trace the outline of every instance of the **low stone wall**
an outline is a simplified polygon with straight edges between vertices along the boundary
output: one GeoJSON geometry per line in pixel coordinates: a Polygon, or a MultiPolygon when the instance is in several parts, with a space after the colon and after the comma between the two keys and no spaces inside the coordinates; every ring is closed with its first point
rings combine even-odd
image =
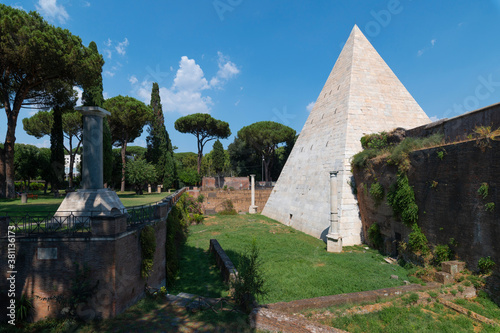
{"type": "Polygon", "coordinates": [[[235,280],[238,273],[234,265],[230,259],[222,248],[219,243],[216,239],[210,239],[209,251],[214,254],[216,260],[217,266],[221,272],[224,282],[229,283],[235,280]]]}
{"type": "MultiPolygon", "coordinates": [[[[220,212],[223,208],[223,203],[227,200],[231,200],[236,211],[239,212],[248,212],[251,204],[251,190],[219,191],[202,191],[198,192],[204,196],[204,200],[203,204],[206,214],[220,212]]],[[[272,191],[272,188],[268,189],[260,189],[255,191],[255,201],[257,208],[257,212],[261,213],[272,191]]]]}

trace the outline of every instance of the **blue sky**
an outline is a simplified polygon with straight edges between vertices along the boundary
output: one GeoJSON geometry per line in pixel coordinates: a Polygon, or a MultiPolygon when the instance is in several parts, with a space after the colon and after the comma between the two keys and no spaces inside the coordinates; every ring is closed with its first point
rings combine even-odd
{"type": "MultiPolygon", "coordinates": [[[[85,45],[94,40],[106,62],[103,71],[104,96],[128,95],[149,103],[152,81],[158,82],[168,131],[178,152],[197,150],[194,136],[177,132],[173,124],[177,118],[190,113],[208,112],[214,117],[228,122],[233,134],[228,140],[222,140],[225,147],[232,142],[238,130],[254,122],[266,120],[278,121],[300,132],[307,118],[310,108],[320,92],[354,24],[359,27],[431,119],[447,118],[500,101],[500,27],[499,23],[500,0],[469,1],[455,0],[395,0],[373,1],[349,0],[277,0],[273,1],[249,0],[120,1],[112,0],[16,0],[2,2],[28,11],[37,9],[49,23],[65,28],[81,37],[85,45]]],[[[49,138],[36,139],[23,132],[21,119],[30,116],[30,110],[21,110],[16,134],[17,142],[49,147],[49,138]]],[[[146,132],[132,144],[145,146],[146,132]]],[[[4,140],[6,127],[0,125],[0,140],[4,140]]],[[[6,124],[6,117],[2,114],[1,124],[6,124]]],[[[212,149],[210,142],[205,152],[212,149]]]]}

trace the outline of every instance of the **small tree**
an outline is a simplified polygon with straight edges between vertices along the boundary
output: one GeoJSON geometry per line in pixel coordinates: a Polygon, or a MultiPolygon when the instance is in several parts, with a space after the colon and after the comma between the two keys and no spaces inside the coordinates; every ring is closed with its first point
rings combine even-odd
{"type": "Polygon", "coordinates": [[[151,183],[155,181],[157,177],[156,172],[154,166],[143,159],[142,159],[128,161],[126,168],[126,173],[127,179],[129,183],[133,184],[135,188],[136,194],[143,194],[143,188],[146,184],[151,183]]]}
{"type": "Polygon", "coordinates": [[[270,172],[272,165],[275,152],[279,144],[286,143],[288,145],[292,145],[295,139],[296,132],[291,128],[282,124],[270,121],[261,121],[242,128],[238,133],[238,137],[245,141],[249,146],[253,148],[258,155],[262,156],[264,163],[264,172],[266,181],[270,181],[270,172]]]}
{"type": "Polygon", "coordinates": [[[231,135],[231,132],[228,123],[214,118],[207,114],[199,113],[194,114],[179,118],[175,123],[175,129],[182,133],[189,133],[195,135],[197,139],[198,153],[198,159],[197,170],[199,175],[201,171],[201,163],[203,155],[203,149],[206,143],[211,140],[227,138],[231,135]]]}
{"type": "Polygon", "coordinates": [[[29,191],[30,185],[30,181],[35,178],[38,174],[38,169],[33,165],[38,165],[39,153],[39,149],[35,146],[31,145],[17,144],[15,153],[14,162],[16,173],[16,177],[23,180],[26,183],[27,180],[27,188],[29,191]]]}
{"type": "Polygon", "coordinates": [[[115,146],[121,147],[122,171],[121,192],[125,191],[126,167],[126,154],[127,144],[134,141],[138,137],[141,135],[144,127],[152,118],[152,114],[151,109],[142,102],[134,98],[126,96],[116,96],[105,101],[104,108],[112,114],[109,118],[109,122],[113,140],[115,146]]]}
{"type": "Polygon", "coordinates": [[[265,281],[262,272],[262,263],[259,255],[259,251],[255,239],[253,239],[251,246],[241,258],[238,268],[238,275],[233,283],[234,293],[234,298],[238,304],[242,307],[243,310],[249,313],[251,312],[256,298],[267,295],[267,291],[265,287],[265,281]]]}

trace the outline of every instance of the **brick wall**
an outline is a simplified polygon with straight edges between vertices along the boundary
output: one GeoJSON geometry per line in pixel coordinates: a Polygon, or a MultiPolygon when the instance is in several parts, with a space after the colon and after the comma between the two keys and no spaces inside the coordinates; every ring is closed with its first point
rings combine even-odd
{"type": "MultiPolygon", "coordinates": [[[[458,244],[456,251],[460,259],[466,261],[468,269],[476,270],[479,258],[489,256],[500,266],[500,195],[500,141],[492,141],[491,147],[482,151],[473,140],[457,144],[417,151],[410,154],[411,168],[408,174],[410,185],[414,187],[416,202],[419,208],[418,224],[431,244],[448,244],[452,237],[458,244]],[[489,194],[485,200],[477,192],[482,183],[489,183],[489,194]],[[486,211],[485,204],[492,202],[496,205],[493,212],[486,211]],[[439,150],[444,152],[442,160],[438,155],[439,150]]],[[[367,235],[367,230],[372,223],[377,222],[381,227],[382,234],[387,237],[389,249],[392,241],[396,240],[396,232],[404,239],[411,230],[393,218],[392,210],[386,203],[386,197],[383,203],[376,207],[368,192],[375,176],[383,186],[387,194],[391,184],[395,183],[397,168],[392,165],[388,165],[382,161],[374,165],[372,169],[356,170],[355,175],[357,194],[363,225],[364,235],[367,235]]]]}
{"type": "Polygon", "coordinates": [[[202,182],[202,188],[207,189],[224,188],[225,185],[227,188],[240,189],[250,189],[250,184],[249,177],[220,177],[220,179],[217,177],[203,177],[202,182]]]}
{"type": "MultiPolygon", "coordinates": [[[[236,211],[239,212],[248,212],[251,202],[251,190],[219,191],[202,191],[198,192],[204,196],[204,200],[203,205],[206,213],[223,211],[223,202],[227,200],[231,200],[236,211]]],[[[272,189],[259,189],[255,191],[255,203],[257,206],[258,213],[261,213],[271,193],[272,189]]]]}

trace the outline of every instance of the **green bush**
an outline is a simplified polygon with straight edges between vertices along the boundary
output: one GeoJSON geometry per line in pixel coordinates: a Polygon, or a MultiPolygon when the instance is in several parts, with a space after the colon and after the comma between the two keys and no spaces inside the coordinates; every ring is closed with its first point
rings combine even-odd
{"type": "Polygon", "coordinates": [[[375,182],[371,184],[369,192],[374,201],[377,207],[381,203],[384,197],[385,193],[385,191],[383,187],[380,183],[376,182],[375,182]]]}
{"type": "Polygon", "coordinates": [[[375,222],[369,227],[368,232],[368,238],[371,243],[375,248],[380,249],[382,249],[381,248],[383,244],[383,237],[380,231],[380,229],[379,224],[375,222]]]}
{"type": "Polygon", "coordinates": [[[195,200],[193,196],[188,194],[189,193],[185,193],[178,199],[178,206],[182,213],[182,219],[188,224],[198,224],[202,222],[204,218],[201,203],[197,200],[195,200]]]}
{"type": "Polygon", "coordinates": [[[222,203],[222,207],[223,209],[218,213],[221,215],[237,215],[237,213],[235,209],[234,208],[233,202],[229,199],[227,200],[226,200],[222,203]]]}
{"type": "Polygon", "coordinates": [[[387,148],[388,146],[388,140],[387,133],[385,132],[380,132],[382,133],[371,134],[363,136],[360,141],[363,149],[380,149],[387,148]]]}
{"type": "Polygon", "coordinates": [[[238,274],[232,285],[234,292],[233,296],[236,302],[245,312],[250,313],[253,307],[253,304],[256,298],[264,296],[267,294],[265,286],[265,281],[262,270],[262,263],[259,254],[259,250],[256,244],[256,240],[253,239],[251,246],[241,258],[237,268],[238,274]]]}
{"type": "Polygon", "coordinates": [[[480,186],[477,192],[485,200],[488,195],[489,189],[489,185],[487,184],[489,183],[483,182],[480,186]]]}
{"type": "Polygon", "coordinates": [[[485,210],[491,212],[493,212],[495,207],[495,203],[493,202],[488,202],[490,203],[486,203],[485,206],[485,210]]]}
{"type": "Polygon", "coordinates": [[[383,152],[381,150],[371,149],[366,149],[356,154],[352,157],[352,164],[358,168],[362,168],[366,166],[368,160],[369,160],[377,156],[383,152]]]}
{"type": "Polygon", "coordinates": [[[441,262],[448,261],[452,258],[453,253],[449,246],[447,245],[436,245],[434,249],[433,255],[434,257],[433,262],[436,266],[441,264],[441,262]]]}
{"type": "Polygon", "coordinates": [[[410,250],[415,253],[419,252],[424,255],[428,253],[429,249],[427,244],[428,242],[426,237],[416,223],[411,227],[413,231],[409,234],[409,238],[408,243],[410,250]]]}
{"type": "Polygon", "coordinates": [[[494,261],[492,260],[490,256],[482,258],[480,258],[478,262],[478,266],[481,273],[486,274],[490,273],[495,265],[496,265],[494,261]]]}
{"type": "Polygon", "coordinates": [[[167,286],[173,285],[178,275],[180,255],[178,249],[180,249],[186,240],[188,232],[187,226],[188,226],[187,222],[183,218],[183,214],[179,204],[176,204],[171,210],[167,219],[167,234],[165,247],[166,253],[166,278],[167,286]]]}
{"type": "Polygon", "coordinates": [[[15,304],[16,310],[15,309],[16,314],[16,321],[19,323],[28,321],[32,316],[33,314],[34,308],[33,303],[33,299],[29,298],[24,294],[17,300],[15,304]]]}
{"type": "Polygon", "coordinates": [[[197,198],[197,202],[202,203],[204,202],[204,198],[205,198],[203,194],[199,194],[199,196],[197,198]]]}
{"type": "Polygon", "coordinates": [[[141,262],[141,276],[144,278],[150,277],[149,276],[152,271],[153,266],[154,262],[154,254],[156,250],[156,242],[155,231],[153,227],[148,225],[143,228],[140,234],[141,254],[142,261],[141,262]]]}
{"type": "Polygon", "coordinates": [[[387,196],[387,200],[389,204],[393,209],[394,214],[396,217],[400,217],[401,220],[405,225],[410,226],[416,223],[418,219],[418,205],[416,204],[414,192],[412,187],[410,186],[408,178],[404,173],[400,172],[397,177],[396,183],[392,185],[390,190],[387,196]]]}

